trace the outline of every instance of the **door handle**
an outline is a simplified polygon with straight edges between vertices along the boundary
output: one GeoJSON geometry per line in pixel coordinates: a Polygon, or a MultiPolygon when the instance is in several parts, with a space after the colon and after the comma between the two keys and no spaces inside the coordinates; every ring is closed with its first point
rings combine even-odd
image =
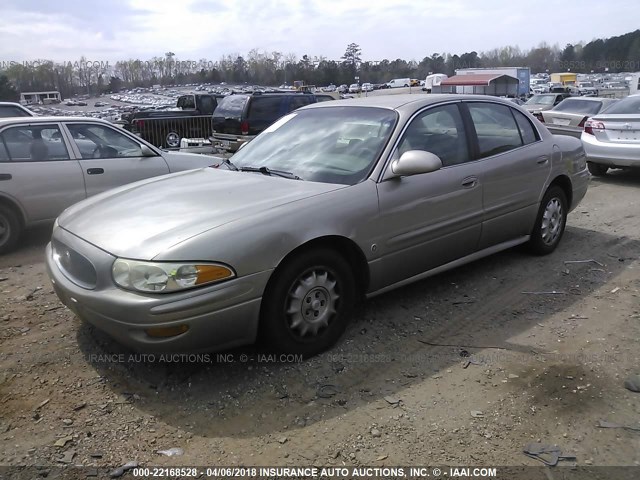
{"type": "Polygon", "coordinates": [[[538,156],[537,163],[539,164],[543,164],[548,162],[549,158],[549,156],[547,155],[543,155],[539,157],[538,156]]]}
{"type": "Polygon", "coordinates": [[[0,174],[0,181],[9,180],[13,179],[12,178],[12,175],[10,174],[0,174]]]}
{"type": "Polygon", "coordinates": [[[90,168],[88,169],[87,170],[87,174],[92,175],[96,175],[105,173],[103,168],[90,168]]]}
{"type": "Polygon", "coordinates": [[[478,182],[478,178],[476,177],[468,177],[463,180],[462,185],[465,188],[471,188],[476,186],[478,182]]]}

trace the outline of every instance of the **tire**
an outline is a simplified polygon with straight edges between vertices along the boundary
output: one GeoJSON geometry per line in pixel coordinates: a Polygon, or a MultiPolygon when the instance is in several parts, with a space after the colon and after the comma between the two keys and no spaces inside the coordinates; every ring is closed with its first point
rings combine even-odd
{"type": "Polygon", "coordinates": [[[290,354],[300,354],[306,358],[320,353],[332,346],[344,332],[352,312],[356,297],[356,291],[353,273],[347,261],[337,253],[328,249],[314,249],[300,254],[287,261],[276,270],[264,293],[260,319],[260,340],[267,350],[290,354]]]}
{"type": "Polygon", "coordinates": [[[568,209],[566,196],[563,190],[557,186],[551,186],[545,194],[541,202],[535,225],[528,244],[529,248],[534,254],[541,255],[549,254],[554,251],[560,242],[565,229],[567,218],[568,209]]]}
{"type": "Polygon", "coordinates": [[[587,162],[587,166],[589,171],[592,175],[599,176],[603,176],[607,174],[609,167],[605,165],[593,163],[594,162],[587,162]]]}
{"type": "Polygon", "coordinates": [[[7,253],[15,248],[22,234],[22,225],[18,216],[12,208],[4,205],[0,205],[0,254],[7,253]]]}
{"type": "Polygon", "coordinates": [[[163,146],[166,148],[179,148],[182,137],[181,133],[174,129],[172,129],[165,132],[162,137],[163,146]]]}

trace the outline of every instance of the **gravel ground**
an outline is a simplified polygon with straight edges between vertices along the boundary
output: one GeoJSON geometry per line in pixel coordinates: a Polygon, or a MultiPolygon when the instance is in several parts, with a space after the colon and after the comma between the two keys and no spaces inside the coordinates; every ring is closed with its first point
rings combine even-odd
{"type": "Polygon", "coordinates": [[[600,421],[640,427],[640,394],[624,389],[625,378],[640,373],[640,261],[640,174],[615,172],[603,179],[594,179],[584,202],[571,215],[562,245],[552,256],[532,257],[516,248],[370,300],[360,307],[341,343],[325,354],[306,361],[266,357],[253,347],[191,358],[137,356],[81,322],[56,300],[42,261],[49,228],[32,231],[21,250],[0,258],[0,465],[77,465],[112,468],[133,460],[142,465],[373,465],[541,465],[521,452],[528,442],[558,444],[564,453],[575,455],[577,465],[640,465],[640,430],[597,427],[600,421]],[[157,452],[173,448],[182,449],[172,458],[157,452]]]}

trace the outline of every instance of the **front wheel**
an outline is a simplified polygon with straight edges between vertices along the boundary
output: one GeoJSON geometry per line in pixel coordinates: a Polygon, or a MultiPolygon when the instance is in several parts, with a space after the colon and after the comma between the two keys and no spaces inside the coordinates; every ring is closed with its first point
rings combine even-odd
{"type": "Polygon", "coordinates": [[[264,294],[260,321],[261,339],[269,350],[286,353],[299,354],[308,357],[318,354],[332,346],[339,338],[345,330],[356,298],[354,277],[351,268],[344,258],[332,250],[324,249],[317,249],[302,253],[287,261],[277,269],[264,294]]]}
{"type": "Polygon", "coordinates": [[[563,190],[557,186],[552,186],[546,192],[541,203],[536,222],[529,241],[529,247],[532,252],[539,255],[545,255],[554,251],[559,243],[565,230],[568,208],[566,196],[563,190]]]}
{"type": "Polygon", "coordinates": [[[22,233],[22,226],[20,221],[14,210],[4,205],[0,205],[0,254],[6,253],[12,250],[16,245],[22,233]]]}
{"type": "Polygon", "coordinates": [[[602,176],[606,175],[609,169],[609,167],[605,165],[593,163],[594,162],[587,162],[587,166],[589,171],[592,175],[598,176],[602,176]]]}

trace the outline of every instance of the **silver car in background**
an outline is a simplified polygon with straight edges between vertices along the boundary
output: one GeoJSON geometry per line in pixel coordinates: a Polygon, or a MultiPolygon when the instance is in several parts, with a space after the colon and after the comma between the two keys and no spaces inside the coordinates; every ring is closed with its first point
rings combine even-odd
{"type": "Polygon", "coordinates": [[[551,133],[569,135],[580,138],[585,124],[590,117],[599,113],[618,101],[617,99],[589,97],[568,97],[550,110],[540,112],[545,124],[551,133]]]}
{"type": "Polygon", "coordinates": [[[191,171],[133,184],[93,197],[66,210],[58,219],[46,252],[47,269],[58,296],[77,316],[136,350],[176,352],[223,349],[262,340],[270,349],[309,356],[331,347],[343,333],[358,297],[375,295],[525,242],[537,254],[551,253],[560,242],[569,211],[576,207],[587,191],[589,175],[581,142],[569,136],[554,136],[519,107],[508,101],[486,96],[444,95],[390,95],[315,104],[282,117],[218,168],[191,171]]]}
{"type": "Polygon", "coordinates": [[[621,100],[610,107],[604,112],[593,117],[586,122],[581,137],[587,156],[589,170],[592,174],[601,176],[606,174],[609,168],[640,168],[640,95],[632,95],[621,100]]]}
{"type": "Polygon", "coordinates": [[[103,120],[84,118],[62,117],[23,117],[19,118],[0,118],[0,253],[6,252],[16,246],[24,229],[45,222],[52,222],[64,209],[81,200],[114,187],[139,180],[189,169],[198,168],[219,163],[220,159],[201,155],[161,151],[135,136],[103,120]]]}

